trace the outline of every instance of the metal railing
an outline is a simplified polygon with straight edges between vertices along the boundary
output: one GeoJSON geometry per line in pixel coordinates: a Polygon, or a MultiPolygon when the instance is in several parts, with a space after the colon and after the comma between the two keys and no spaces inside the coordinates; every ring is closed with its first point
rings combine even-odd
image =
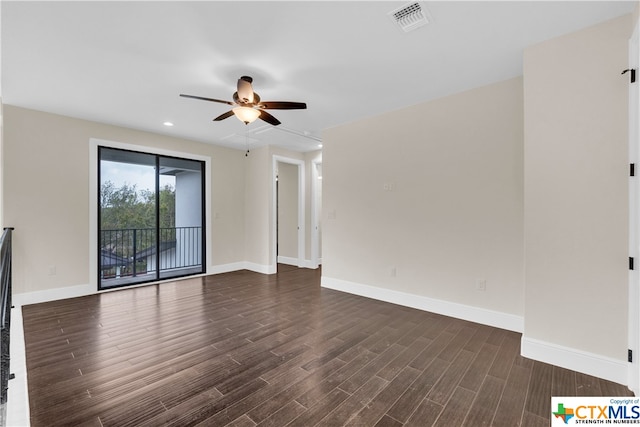
{"type": "Polygon", "coordinates": [[[101,256],[101,278],[106,279],[129,277],[134,277],[156,271],[158,262],[161,271],[199,266],[202,262],[202,227],[173,227],[169,228],[160,228],[159,245],[156,239],[156,230],[152,228],[101,230],[100,240],[101,256]]]}
{"type": "Polygon", "coordinates": [[[10,331],[11,317],[12,295],[12,273],[11,268],[12,252],[11,248],[12,244],[12,234],[13,228],[5,228],[0,241],[0,330],[1,342],[0,365],[0,404],[5,404],[7,401],[8,381],[14,376],[10,373],[10,331]]]}

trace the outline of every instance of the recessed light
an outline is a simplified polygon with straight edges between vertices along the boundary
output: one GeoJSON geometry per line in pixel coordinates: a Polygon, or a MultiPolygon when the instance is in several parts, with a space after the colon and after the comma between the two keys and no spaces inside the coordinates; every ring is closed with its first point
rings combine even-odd
{"type": "Polygon", "coordinates": [[[163,124],[164,126],[171,127],[175,125],[171,122],[167,121],[166,121],[163,124]]]}
{"type": "Polygon", "coordinates": [[[322,148],[323,146],[323,144],[318,144],[318,148],[322,148]]]}

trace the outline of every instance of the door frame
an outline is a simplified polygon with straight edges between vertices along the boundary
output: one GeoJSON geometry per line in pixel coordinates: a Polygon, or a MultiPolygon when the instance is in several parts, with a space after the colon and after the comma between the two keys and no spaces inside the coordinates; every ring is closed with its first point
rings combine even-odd
{"type": "MultiPolygon", "coordinates": [[[[639,167],[640,141],[640,81],[629,85],[629,163],[635,165],[635,176],[629,178],[629,256],[636,260],[640,259],[640,185],[638,181],[640,173],[639,167]]],[[[628,388],[637,395],[640,390],[640,290],[640,272],[637,268],[629,269],[628,298],[628,349],[633,352],[632,362],[628,364],[628,388]]],[[[640,70],[640,32],[639,23],[635,22],[633,33],[629,41],[629,69],[640,70]]]]}
{"type": "Polygon", "coordinates": [[[317,159],[312,160],[310,194],[311,213],[310,217],[311,231],[311,268],[318,268],[321,262],[319,255],[319,238],[320,232],[318,227],[321,216],[317,211],[317,189],[319,177],[317,171],[317,165],[322,163],[322,156],[320,155],[317,159]]]}
{"type": "Polygon", "coordinates": [[[305,267],[305,193],[305,161],[277,155],[273,155],[272,160],[272,182],[271,191],[272,195],[271,226],[271,271],[277,272],[277,249],[276,245],[277,239],[277,194],[276,190],[277,168],[278,162],[290,164],[297,166],[298,170],[298,231],[297,240],[298,244],[297,257],[297,267],[305,267]]]}

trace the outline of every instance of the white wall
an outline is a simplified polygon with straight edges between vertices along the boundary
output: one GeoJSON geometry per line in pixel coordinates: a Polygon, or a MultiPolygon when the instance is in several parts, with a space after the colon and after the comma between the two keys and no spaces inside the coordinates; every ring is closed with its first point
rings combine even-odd
{"type": "Polygon", "coordinates": [[[627,67],[629,38],[632,30],[631,16],[623,17],[530,47],[524,51],[525,151],[525,254],[526,275],[524,348],[531,339],[623,362],[626,358],[627,340],[628,223],[628,165],[627,118],[628,76],[620,73],[627,67]]]}
{"type": "Polygon", "coordinates": [[[183,171],[175,175],[175,216],[176,236],[176,248],[172,252],[173,259],[169,257],[168,250],[160,254],[164,259],[161,268],[189,265],[196,265],[202,263],[202,229],[182,228],[183,227],[200,227],[202,223],[202,172],[183,171]],[[174,265],[166,261],[174,259],[174,265]]]}
{"type": "Polygon", "coordinates": [[[208,225],[212,243],[212,262],[215,267],[244,261],[244,152],[180,139],[4,105],[4,226],[10,225],[16,228],[14,236],[13,283],[15,294],[73,287],[87,287],[90,282],[89,237],[90,210],[89,183],[89,151],[91,138],[206,156],[212,159],[211,182],[207,182],[211,197],[211,211],[217,213],[208,225]],[[53,266],[56,274],[50,274],[53,266]]]}
{"type": "Polygon", "coordinates": [[[270,178],[271,174],[269,146],[256,149],[253,149],[245,159],[246,167],[246,183],[244,191],[245,205],[244,217],[245,221],[245,260],[264,272],[274,272],[267,269],[271,263],[270,241],[271,183],[270,178]]]}
{"type": "Polygon", "coordinates": [[[627,134],[627,77],[620,74],[627,66],[627,47],[632,28],[630,15],[533,46],[524,51],[524,78],[510,80],[328,130],[324,136],[323,163],[323,285],[334,288],[491,324],[518,330],[518,318],[524,321],[523,355],[623,383],[627,382],[628,177],[627,134]],[[486,292],[474,291],[476,279],[486,279],[486,292]]]}
{"type": "Polygon", "coordinates": [[[391,291],[403,293],[407,300],[426,298],[427,303],[445,302],[457,310],[468,308],[506,316],[505,328],[520,329],[523,312],[523,139],[522,78],[517,78],[328,130],[323,135],[323,285],[357,292],[358,285],[366,285],[371,293],[391,291]],[[476,291],[477,279],[486,280],[486,291],[476,291]]]}
{"type": "Polygon", "coordinates": [[[175,180],[175,223],[176,227],[189,227],[200,226],[202,223],[202,205],[201,201],[202,197],[202,176],[201,172],[183,171],[176,175],[175,180]]]}

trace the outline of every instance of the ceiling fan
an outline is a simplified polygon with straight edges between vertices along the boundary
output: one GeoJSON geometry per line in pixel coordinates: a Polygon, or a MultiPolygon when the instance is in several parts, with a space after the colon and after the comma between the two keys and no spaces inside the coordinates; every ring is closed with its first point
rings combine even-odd
{"type": "Polygon", "coordinates": [[[234,115],[241,121],[248,124],[259,118],[268,123],[277,127],[281,122],[264,109],[279,109],[283,110],[306,109],[306,103],[299,102],[277,101],[261,101],[260,97],[252,88],[252,77],[247,76],[243,76],[238,79],[237,90],[233,95],[233,102],[229,101],[190,95],[180,94],[181,97],[190,98],[214,102],[222,103],[235,106],[232,110],[228,111],[213,119],[213,121],[220,121],[225,119],[234,115]]]}

